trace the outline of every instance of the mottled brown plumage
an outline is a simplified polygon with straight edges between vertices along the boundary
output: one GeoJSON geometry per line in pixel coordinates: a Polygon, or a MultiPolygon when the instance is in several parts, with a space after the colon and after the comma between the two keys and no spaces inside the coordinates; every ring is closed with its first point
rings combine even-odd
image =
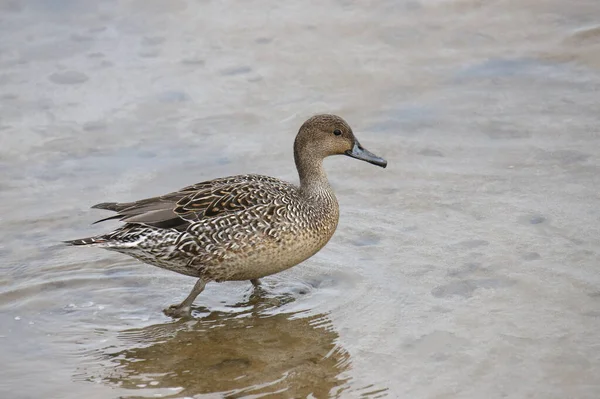
{"type": "Polygon", "coordinates": [[[256,175],[239,175],[202,182],[165,195],[128,203],[102,203],[92,207],[117,212],[114,216],[100,220],[119,219],[126,225],[108,234],[68,242],[69,244],[95,246],[127,254],[144,262],[183,274],[199,278],[192,292],[181,304],[170,307],[165,313],[174,316],[189,315],[192,303],[208,281],[250,280],[257,286],[259,278],[282,271],[299,263],[318,252],[329,240],[337,227],[339,212],[337,201],[327,179],[321,163],[329,155],[343,154],[385,167],[387,163],[361,147],[347,123],[339,117],[332,115],[318,115],[306,121],[299,130],[294,145],[294,156],[300,179],[299,187],[272,177],[256,175]]]}

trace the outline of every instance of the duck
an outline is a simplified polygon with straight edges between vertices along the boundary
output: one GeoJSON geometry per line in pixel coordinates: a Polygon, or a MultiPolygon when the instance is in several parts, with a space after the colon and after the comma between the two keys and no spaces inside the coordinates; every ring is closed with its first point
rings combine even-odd
{"type": "Polygon", "coordinates": [[[348,123],[338,115],[320,114],[310,118],[301,125],[294,142],[293,152],[299,180],[297,185],[272,177],[254,174],[235,175],[201,182],[164,195],[131,202],[106,202],[95,205],[91,208],[117,212],[95,223],[115,219],[125,223],[112,232],[64,242],[73,246],[96,247],[128,255],[142,262],[198,279],[189,295],[181,302],[165,309],[164,314],[174,318],[190,317],[193,303],[209,282],[249,281],[258,289],[261,278],[286,270],[308,259],[324,247],[336,231],[339,218],[339,205],[323,167],[324,158],[335,155],[343,155],[385,168],[388,162],[364,148],[357,139],[348,123]]]}

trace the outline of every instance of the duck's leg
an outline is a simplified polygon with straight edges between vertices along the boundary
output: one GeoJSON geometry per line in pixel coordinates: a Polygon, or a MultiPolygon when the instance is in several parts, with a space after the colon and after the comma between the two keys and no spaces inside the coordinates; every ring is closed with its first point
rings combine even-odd
{"type": "Polygon", "coordinates": [[[270,296],[267,290],[265,290],[264,286],[259,279],[252,279],[251,282],[254,288],[254,289],[250,296],[249,301],[251,303],[258,307],[255,309],[265,309],[269,307],[277,307],[281,305],[280,301],[276,297],[270,296]]]}
{"type": "Polygon", "coordinates": [[[253,290],[249,298],[250,302],[258,302],[262,297],[264,293],[264,290],[261,283],[259,279],[251,279],[250,282],[251,282],[253,286],[253,290]]]}
{"type": "Polygon", "coordinates": [[[191,306],[198,295],[204,290],[206,283],[201,277],[195,284],[191,292],[181,303],[176,305],[172,305],[168,308],[163,311],[168,316],[176,318],[187,317],[191,316],[191,306]]]}

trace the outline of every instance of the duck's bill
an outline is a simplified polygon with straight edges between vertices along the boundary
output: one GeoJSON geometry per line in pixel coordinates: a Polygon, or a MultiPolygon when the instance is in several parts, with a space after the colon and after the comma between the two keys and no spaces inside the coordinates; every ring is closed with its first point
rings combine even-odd
{"type": "Polygon", "coordinates": [[[354,144],[353,149],[346,151],[346,155],[350,156],[350,157],[365,161],[383,168],[387,167],[387,162],[385,159],[381,158],[370,152],[362,147],[357,140],[354,144]]]}

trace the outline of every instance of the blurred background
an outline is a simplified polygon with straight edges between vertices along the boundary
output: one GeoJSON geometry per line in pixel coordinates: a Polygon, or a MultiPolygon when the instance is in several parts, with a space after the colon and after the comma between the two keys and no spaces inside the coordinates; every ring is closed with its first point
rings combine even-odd
{"type": "Polygon", "coordinates": [[[106,0],[4,0],[0,2],[0,353],[0,396],[4,398],[280,397],[545,398],[600,398],[600,129],[600,3],[596,0],[485,0],[311,1],[106,0]],[[267,295],[256,300],[249,283],[211,284],[196,301],[195,320],[173,322],[160,311],[185,297],[195,281],[107,251],[64,247],[59,241],[107,231],[119,224],[89,225],[108,214],[88,207],[102,201],[130,201],[169,192],[199,181],[241,173],[261,173],[297,182],[291,147],[300,124],[312,114],[337,113],[348,121],[363,145],[390,162],[386,170],[343,157],[328,159],[325,165],[341,206],[340,224],[334,238],[319,254],[293,269],[265,279],[267,295]]]}

